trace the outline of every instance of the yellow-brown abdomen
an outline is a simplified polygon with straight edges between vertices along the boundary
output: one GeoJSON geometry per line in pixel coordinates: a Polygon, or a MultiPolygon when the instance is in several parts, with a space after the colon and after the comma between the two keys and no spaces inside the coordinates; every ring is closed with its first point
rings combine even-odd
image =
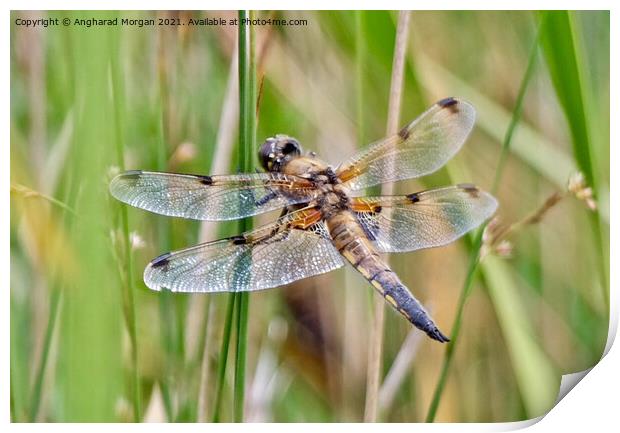
{"type": "Polygon", "coordinates": [[[414,325],[425,332],[432,338],[441,342],[450,341],[437,327],[422,306],[402,283],[398,277],[380,257],[367,237],[353,214],[347,210],[338,213],[326,221],[335,246],[338,250],[373,286],[385,299],[395,309],[405,317],[414,325]]]}

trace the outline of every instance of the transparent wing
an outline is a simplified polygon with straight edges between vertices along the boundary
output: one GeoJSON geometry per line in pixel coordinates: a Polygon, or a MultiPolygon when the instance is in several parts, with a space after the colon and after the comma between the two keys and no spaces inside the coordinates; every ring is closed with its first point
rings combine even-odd
{"type": "Polygon", "coordinates": [[[152,261],[144,271],[144,281],[149,288],[156,290],[168,289],[174,292],[202,292],[206,293],[252,291],[275,287],[318,274],[324,273],[343,266],[343,260],[331,241],[328,230],[322,221],[317,218],[319,212],[307,208],[284,216],[275,223],[232,238],[207,243],[183,250],[162,255],[152,261]]]}
{"type": "Polygon", "coordinates": [[[475,120],[475,110],[469,103],[455,98],[447,98],[438,102],[411,123],[403,128],[395,135],[375,143],[367,149],[337,169],[336,174],[352,191],[383,183],[418,177],[434,172],[441,167],[458,152],[473,127],[475,120]]]}
{"type": "Polygon", "coordinates": [[[110,192],[117,199],[133,206],[163,215],[193,219],[218,221],[242,218],[282,208],[288,205],[307,202],[314,197],[315,191],[311,183],[304,179],[278,173],[262,173],[216,176],[207,176],[139,171],[128,171],[117,176],[110,182],[110,192]]]}
{"type": "Polygon", "coordinates": [[[416,193],[405,196],[363,197],[354,199],[352,207],[367,236],[373,241],[381,252],[404,252],[448,244],[479,225],[493,215],[497,207],[497,202],[494,197],[472,185],[465,184],[416,193]]]}

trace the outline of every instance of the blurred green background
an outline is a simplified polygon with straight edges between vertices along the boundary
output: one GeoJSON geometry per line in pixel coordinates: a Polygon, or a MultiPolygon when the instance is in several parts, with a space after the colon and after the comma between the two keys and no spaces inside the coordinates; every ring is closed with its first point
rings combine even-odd
{"type": "MultiPolygon", "coordinates": [[[[118,204],[107,193],[107,183],[118,169],[138,169],[219,174],[236,172],[238,121],[236,26],[68,27],[27,28],[15,25],[16,18],[235,18],[237,12],[12,12],[11,38],[11,416],[13,421],[182,421],[231,420],[234,373],[229,355],[219,410],[214,408],[227,295],[174,295],[148,291],[141,279],[146,262],[163,252],[236,233],[237,223],[215,225],[162,217],[118,204]]],[[[400,125],[409,122],[439,98],[456,95],[470,101],[478,111],[477,125],[462,151],[442,171],[422,179],[397,184],[397,193],[470,181],[490,191],[495,177],[501,148],[530,58],[533,72],[525,88],[522,117],[512,138],[497,193],[500,222],[511,225],[537,210],[555,191],[566,195],[539,220],[510,233],[511,257],[491,253],[483,258],[464,307],[461,333],[437,411],[437,422],[484,422],[521,420],[544,414],[554,403],[562,374],[592,367],[601,357],[607,339],[609,254],[609,12],[415,12],[410,17],[400,125]],[[570,176],[581,171],[598,205],[594,212],[565,188],[570,176]]],[[[259,12],[261,18],[306,19],[306,25],[256,27],[260,104],[257,141],[281,132],[294,136],[333,165],[385,134],[397,12],[259,12]]],[[[359,421],[363,419],[373,290],[354,270],[344,269],[283,287],[250,295],[245,421],[359,421]]],[[[378,419],[395,423],[425,420],[448,347],[424,338],[391,309],[387,313],[378,419]]],[[[449,247],[391,256],[392,267],[432,313],[444,333],[451,329],[472,249],[471,239],[463,238],[449,247]]],[[[256,226],[276,217],[269,215],[255,220],[256,226]]]]}

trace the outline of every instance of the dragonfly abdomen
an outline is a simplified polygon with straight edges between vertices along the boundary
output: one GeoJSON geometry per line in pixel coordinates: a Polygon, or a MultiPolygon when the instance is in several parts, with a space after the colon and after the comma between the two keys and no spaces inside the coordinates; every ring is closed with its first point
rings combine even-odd
{"type": "Polygon", "coordinates": [[[376,256],[371,256],[366,259],[362,260],[356,267],[368,280],[390,305],[410,321],[414,326],[423,331],[431,338],[441,342],[446,342],[450,340],[441,332],[423,307],[393,271],[376,256]]]}
{"type": "Polygon", "coordinates": [[[335,246],[343,257],[344,257],[365,277],[390,305],[405,317],[415,326],[437,341],[444,342],[450,341],[438,328],[422,306],[402,283],[398,277],[380,257],[360,226],[350,212],[340,212],[326,221],[335,246]]]}

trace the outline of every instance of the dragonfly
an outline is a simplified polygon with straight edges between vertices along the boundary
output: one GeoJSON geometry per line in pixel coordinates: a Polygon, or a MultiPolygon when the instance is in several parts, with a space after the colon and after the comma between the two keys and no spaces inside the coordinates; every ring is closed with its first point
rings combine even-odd
{"type": "Polygon", "coordinates": [[[479,226],[495,213],[498,203],[492,195],[471,184],[462,184],[400,195],[363,197],[356,193],[369,187],[423,176],[438,170],[459,151],[474,126],[476,109],[466,101],[451,97],[441,100],[396,133],[370,145],[363,151],[335,168],[318,158],[314,152],[303,152],[298,140],[286,135],[276,135],[266,139],[257,153],[264,172],[229,175],[200,175],[134,170],[119,174],[110,182],[110,192],[117,199],[127,204],[162,215],[198,220],[221,221],[240,219],[280,209],[283,213],[275,222],[233,237],[209,242],[160,255],[149,263],[144,272],[144,282],[151,290],[196,293],[246,292],[272,288],[331,271],[350,263],[396,311],[434,340],[447,343],[450,339],[441,332],[429,314],[383,258],[383,253],[399,253],[446,245],[479,226]]]}

